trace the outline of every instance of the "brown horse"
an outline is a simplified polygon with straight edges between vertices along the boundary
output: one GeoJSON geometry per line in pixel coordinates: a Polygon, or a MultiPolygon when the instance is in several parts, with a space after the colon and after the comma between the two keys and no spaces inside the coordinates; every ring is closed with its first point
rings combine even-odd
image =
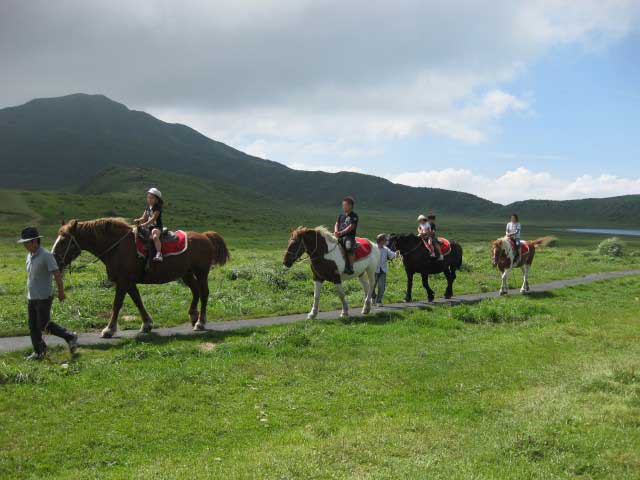
{"type": "Polygon", "coordinates": [[[84,250],[89,251],[105,264],[108,277],[115,285],[116,290],[110,322],[102,331],[101,336],[105,338],[111,338],[117,330],[117,319],[126,294],[130,296],[140,313],[143,321],[141,332],[149,332],[153,327],[152,320],[143,303],[136,284],[160,284],[180,279],[190,288],[193,296],[189,311],[189,316],[194,330],[204,330],[207,318],[206,311],[209,293],[208,282],[208,274],[212,265],[224,265],[229,259],[230,255],[223,237],[217,233],[210,231],[202,233],[187,232],[188,246],[185,252],[179,255],[166,257],[163,262],[153,262],[147,272],[145,267],[146,261],[137,255],[133,228],[122,220],[110,218],[80,222],[72,220],[60,228],[52,252],[61,269],[70,264],[84,250]],[[196,309],[200,300],[200,312],[196,309]]]}
{"type": "Polygon", "coordinates": [[[512,268],[521,268],[523,272],[523,283],[520,289],[521,293],[527,293],[530,289],[528,279],[528,275],[535,256],[537,246],[543,247],[554,239],[551,237],[543,237],[533,241],[525,242],[528,246],[528,251],[521,254],[516,262],[514,262],[515,254],[515,250],[509,238],[507,236],[492,241],[491,253],[493,265],[498,267],[501,273],[502,283],[499,291],[500,295],[504,295],[508,293],[507,279],[509,273],[512,268]]]}

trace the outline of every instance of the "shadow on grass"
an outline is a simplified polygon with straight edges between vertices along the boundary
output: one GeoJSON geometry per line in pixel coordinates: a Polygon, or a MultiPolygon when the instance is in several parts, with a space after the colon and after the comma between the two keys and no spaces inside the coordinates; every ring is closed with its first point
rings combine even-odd
{"type": "Polygon", "coordinates": [[[538,292],[530,292],[525,295],[526,298],[533,299],[545,299],[554,298],[558,295],[550,291],[540,291],[538,292]]]}

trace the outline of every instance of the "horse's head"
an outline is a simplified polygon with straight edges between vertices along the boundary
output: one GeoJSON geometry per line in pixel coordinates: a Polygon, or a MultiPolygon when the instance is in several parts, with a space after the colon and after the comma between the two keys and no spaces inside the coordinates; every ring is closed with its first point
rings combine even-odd
{"type": "Polygon", "coordinates": [[[57,262],[59,267],[61,270],[68,265],[81,254],[82,251],[76,239],[77,220],[73,219],[66,224],[63,224],[58,231],[58,236],[52,248],[52,253],[57,262]]]}
{"type": "Polygon", "coordinates": [[[500,258],[508,255],[504,248],[504,238],[500,238],[493,241],[491,247],[491,253],[492,263],[494,266],[498,265],[500,258]]]}
{"type": "Polygon", "coordinates": [[[400,253],[401,254],[408,252],[415,247],[417,238],[415,235],[407,234],[391,234],[389,238],[389,242],[388,247],[392,250],[400,253]]]}
{"type": "Polygon", "coordinates": [[[290,237],[284,257],[283,261],[283,265],[288,268],[289,268],[301,257],[305,250],[303,238],[302,238],[304,230],[301,226],[296,229],[290,229],[290,237]]]}

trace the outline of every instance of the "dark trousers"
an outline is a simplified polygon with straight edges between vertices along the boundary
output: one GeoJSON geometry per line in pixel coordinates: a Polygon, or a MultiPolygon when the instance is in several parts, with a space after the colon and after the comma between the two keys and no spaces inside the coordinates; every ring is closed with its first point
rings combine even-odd
{"type": "Polygon", "coordinates": [[[28,300],[28,323],[30,331],[30,336],[35,353],[44,353],[46,350],[46,344],[42,336],[42,332],[45,331],[51,334],[62,338],[68,341],[73,338],[73,334],[64,328],[51,321],[51,314],[52,298],[40,300],[28,300]]]}
{"type": "Polygon", "coordinates": [[[521,240],[517,238],[514,238],[514,242],[516,246],[515,258],[516,257],[518,257],[520,255],[521,251],[521,240]]]}

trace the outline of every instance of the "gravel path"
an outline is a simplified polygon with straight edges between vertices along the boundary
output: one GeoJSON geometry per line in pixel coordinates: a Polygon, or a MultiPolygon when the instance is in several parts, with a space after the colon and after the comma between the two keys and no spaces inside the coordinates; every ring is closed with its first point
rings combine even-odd
{"type": "MultiPolygon", "coordinates": [[[[306,319],[306,314],[289,315],[261,318],[215,322],[207,323],[207,331],[193,332],[189,323],[172,327],[156,328],[151,335],[166,337],[182,335],[199,335],[212,331],[223,332],[253,327],[259,327],[292,323],[306,319]]],[[[627,276],[640,274],[640,270],[629,270],[623,271],[591,274],[580,277],[553,281],[532,286],[530,292],[545,292],[578,285],[587,284],[602,280],[619,278],[627,276]]],[[[460,295],[449,300],[437,299],[433,302],[421,302],[386,304],[382,307],[373,307],[372,313],[415,308],[419,309],[434,305],[454,305],[466,303],[474,303],[498,296],[497,292],[460,295]]],[[[101,339],[98,332],[79,333],[79,341],[81,345],[111,344],[126,338],[134,338],[141,335],[138,330],[119,330],[113,339],[101,339]]],[[[0,353],[21,350],[31,347],[30,337],[26,336],[0,338],[0,353]]],[[[340,314],[340,310],[319,312],[317,319],[322,320],[337,319],[340,314]]],[[[60,338],[46,335],[47,345],[65,344],[60,338]]],[[[351,317],[361,317],[360,306],[353,305],[350,311],[351,317]]],[[[510,294],[519,294],[519,289],[510,290],[510,294]]]]}

